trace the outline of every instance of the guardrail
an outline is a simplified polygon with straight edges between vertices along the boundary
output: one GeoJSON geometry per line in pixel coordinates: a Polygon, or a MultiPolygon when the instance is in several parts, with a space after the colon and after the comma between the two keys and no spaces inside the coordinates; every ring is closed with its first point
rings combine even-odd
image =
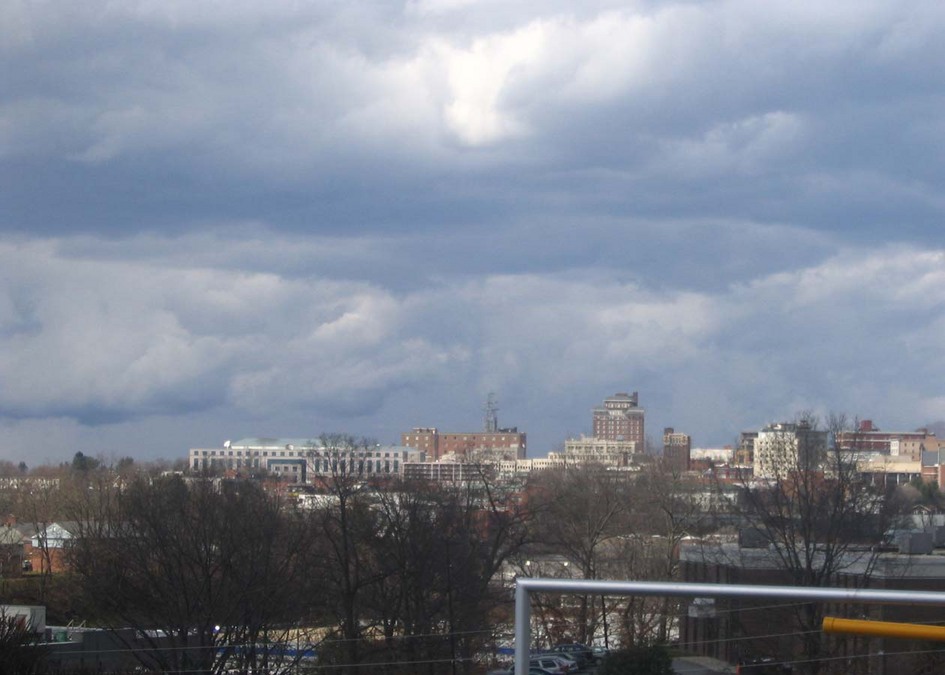
{"type": "Polygon", "coordinates": [[[778,586],[664,582],[588,580],[526,578],[521,577],[516,580],[515,601],[515,673],[528,673],[529,646],[531,641],[531,613],[530,596],[532,592],[636,596],[741,598],[750,597],[779,598],[820,602],[841,602],[859,604],[913,604],[945,606],[945,592],[834,588],[813,588],[793,586],[778,586]]]}

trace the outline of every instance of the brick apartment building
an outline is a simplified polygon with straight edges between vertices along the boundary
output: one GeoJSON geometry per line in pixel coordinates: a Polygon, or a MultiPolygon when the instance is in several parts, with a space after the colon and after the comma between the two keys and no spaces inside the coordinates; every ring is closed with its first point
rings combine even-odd
{"type": "Polygon", "coordinates": [[[507,460],[526,459],[526,434],[515,427],[478,432],[440,432],[436,427],[416,427],[401,435],[401,445],[424,452],[428,461],[437,461],[446,456],[454,456],[460,458],[467,458],[477,454],[487,455],[490,459],[507,460]]]}
{"type": "Polygon", "coordinates": [[[603,440],[635,442],[638,452],[645,449],[645,429],[644,424],[645,410],[638,405],[638,392],[631,393],[618,393],[605,399],[602,405],[593,410],[592,421],[593,437],[603,440]]]}
{"type": "Polygon", "coordinates": [[[937,450],[944,446],[935,435],[924,429],[913,431],[883,431],[876,427],[871,420],[861,420],[855,430],[838,432],[836,436],[836,443],[841,450],[860,454],[871,453],[893,456],[908,456],[917,461],[921,458],[922,452],[937,450]]]}
{"type": "Polygon", "coordinates": [[[663,459],[668,469],[675,472],[687,471],[690,465],[691,439],[689,435],[675,431],[671,426],[664,429],[663,440],[663,459]]]}

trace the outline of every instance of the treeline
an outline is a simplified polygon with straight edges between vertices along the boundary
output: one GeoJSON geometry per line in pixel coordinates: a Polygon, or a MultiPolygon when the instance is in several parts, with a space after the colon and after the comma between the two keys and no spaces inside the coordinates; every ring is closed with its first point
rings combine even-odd
{"type": "Polygon", "coordinates": [[[364,664],[385,664],[385,672],[444,672],[443,664],[468,662],[491,637],[482,631],[496,619],[491,615],[501,603],[490,582],[501,565],[526,542],[525,511],[520,505],[477,489],[443,490],[428,485],[392,486],[383,491],[366,490],[357,475],[338,475],[326,482],[326,492],[315,509],[286,508],[285,500],[253,481],[221,481],[173,476],[153,480],[137,479],[118,490],[100,486],[75,505],[79,528],[70,550],[70,569],[82,591],[85,610],[105,626],[145,628],[161,638],[140,654],[142,665],[157,671],[218,672],[222,669],[265,673],[287,657],[263,646],[315,644],[319,665],[345,665],[351,673],[364,664]]]}
{"type": "MultiPolygon", "coordinates": [[[[332,475],[322,482],[318,496],[304,509],[260,481],[174,475],[129,474],[116,481],[116,472],[99,466],[76,471],[56,488],[34,490],[32,513],[46,522],[65,517],[77,528],[68,552],[72,615],[102,627],[138,629],[128,646],[147,669],[171,672],[275,672],[279,666],[315,663],[340,669],[334,672],[437,673],[482,672],[481,658],[507,635],[512,622],[512,581],[516,575],[592,578],[675,578],[677,571],[675,549],[683,535],[697,527],[700,516],[694,500],[657,467],[636,477],[592,467],[535,475],[525,485],[500,485],[487,476],[458,485],[395,482],[369,486],[357,472],[332,475]],[[299,647],[274,650],[266,644],[299,647]],[[315,657],[302,647],[314,645],[315,657]]],[[[540,597],[533,603],[539,638],[548,643],[567,640],[587,641],[602,632],[626,645],[666,640],[675,615],[665,600],[647,600],[540,597]]]]}
{"type": "MultiPolygon", "coordinates": [[[[132,636],[140,664],[152,670],[200,672],[274,672],[274,661],[314,663],[340,672],[437,673],[481,672],[477,662],[502,640],[510,642],[514,576],[655,580],[678,579],[681,541],[723,528],[730,539],[745,534],[766,550],[771,568],[785,583],[826,586],[848,583],[850,565],[866,570],[855,583],[866,585],[878,559],[883,536],[914,503],[907,487],[883,484],[857,471],[856,459],[828,442],[832,434],[818,433],[802,446],[788,433],[768,443],[777,474],[761,481],[743,473],[733,483],[691,474],[682,480],[655,463],[632,473],[589,466],[534,473],[517,485],[496,482],[487,472],[462,484],[384,482],[371,484],[352,462],[338,462],[339,473],[319,479],[319,493],[300,506],[263,477],[236,479],[143,472],[131,462],[95,463],[80,455],[53,475],[34,469],[22,484],[14,476],[0,496],[17,516],[38,526],[67,519],[78,529],[69,549],[69,572],[52,578],[47,564],[39,576],[40,598],[52,614],[107,627],[138,629],[132,636]],[[272,652],[267,645],[295,645],[301,649],[272,652]],[[300,648],[314,643],[314,655],[300,648]]],[[[675,599],[550,595],[532,597],[533,632],[540,644],[601,641],[626,646],[669,642],[677,634],[680,608],[675,599]]],[[[807,603],[779,621],[802,637],[791,650],[753,640],[749,648],[801,659],[809,673],[834,646],[817,629],[824,608],[807,603]]],[[[693,552],[691,565],[725,563],[721,541],[693,552]]],[[[337,449],[342,455],[363,444],[339,436],[337,449]]],[[[807,430],[819,430],[814,420],[805,419],[807,430]]]]}

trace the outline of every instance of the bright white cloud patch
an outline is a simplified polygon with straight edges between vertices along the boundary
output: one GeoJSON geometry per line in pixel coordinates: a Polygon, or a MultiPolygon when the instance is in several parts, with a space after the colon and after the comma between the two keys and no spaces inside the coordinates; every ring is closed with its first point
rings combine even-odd
{"type": "Polygon", "coordinates": [[[444,52],[449,85],[449,101],[446,106],[445,117],[448,126],[465,144],[476,145],[492,143],[524,132],[523,124],[501,108],[501,96],[510,85],[517,71],[527,69],[547,46],[545,33],[541,25],[533,24],[511,34],[477,40],[469,50],[458,50],[448,47],[438,50],[444,52]]]}

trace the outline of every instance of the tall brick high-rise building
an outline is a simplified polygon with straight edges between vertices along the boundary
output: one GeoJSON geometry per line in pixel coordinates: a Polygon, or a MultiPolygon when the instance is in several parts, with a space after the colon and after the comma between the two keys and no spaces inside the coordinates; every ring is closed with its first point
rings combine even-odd
{"type": "Polygon", "coordinates": [[[602,406],[593,409],[593,436],[598,439],[614,441],[625,441],[637,443],[635,452],[645,452],[644,409],[638,406],[638,392],[631,393],[618,393],[605,399],[602,406]]]}
{"type": "Polygon", "coordinates": [[[691,448],[691,439],[689,435],[675,431],[671,426],[664,429],[663,440],[663,458],[666,465],[671,471],[676,471],[680,472],[689,470],[691,448]]]}

